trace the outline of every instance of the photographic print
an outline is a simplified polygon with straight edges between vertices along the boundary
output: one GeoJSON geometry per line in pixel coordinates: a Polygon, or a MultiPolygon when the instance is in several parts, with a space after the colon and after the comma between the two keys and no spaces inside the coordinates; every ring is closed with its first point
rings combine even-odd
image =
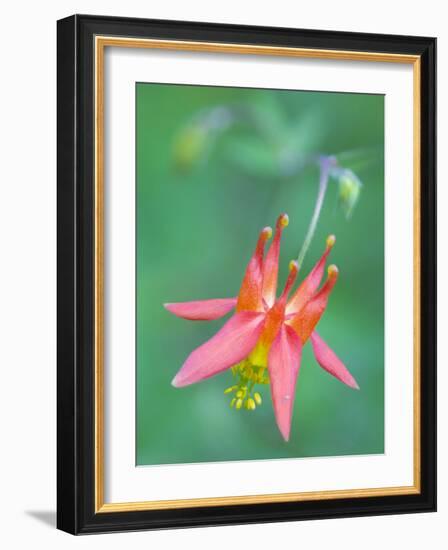
{"type": "Polygon", "coordinates": [[[136,91],[136,462],[138,466],[212,462],[382,454],[384,443],[384,95],[372,94],[181,85],[137,82],[136,91]]]}

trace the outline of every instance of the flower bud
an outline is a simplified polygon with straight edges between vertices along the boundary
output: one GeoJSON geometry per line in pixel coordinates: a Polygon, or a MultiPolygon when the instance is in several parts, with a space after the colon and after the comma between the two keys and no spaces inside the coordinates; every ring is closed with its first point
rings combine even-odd
{"type": "Polygon", "coordinates": [[[346,217],[346,218],[350,218],[354,208],[359,199],[362,186],[362,184],[358,177],[352,171],[347,169],[341,172],[338,179],[339,197],[339,201],[346,217]]]}

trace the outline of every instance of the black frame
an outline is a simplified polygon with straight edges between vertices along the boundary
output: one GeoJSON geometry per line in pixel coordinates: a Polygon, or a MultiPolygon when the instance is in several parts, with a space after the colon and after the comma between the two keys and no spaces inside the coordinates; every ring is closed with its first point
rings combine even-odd
{"type": "Polygon", "coordinates": [[[57,31],[58,62],[57,154],[58,206],[58,290],[57,294],[58,336],[57,410],[58,422],[57,490],[58,494],[57,527],[72,534],[180,527],[330,518],[432,511],[436,511],[436,205],[436,42],[434,38],[200,23],[76,15],[58,21],[57,31]],[[94,514],[94,190],[94,35],[220,42],[419,55],[421,60],[421,364],[421,494],[314,501],[240,505],[94,514]]]}

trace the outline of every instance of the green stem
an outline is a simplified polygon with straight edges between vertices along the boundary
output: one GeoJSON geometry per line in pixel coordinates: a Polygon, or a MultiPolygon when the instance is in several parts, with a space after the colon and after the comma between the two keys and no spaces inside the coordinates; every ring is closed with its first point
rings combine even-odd
{"type": "Polygon", "coordinates": [[[317,226],[328,185],[329,175],[331,167],[335,164],[335,159],[332,157],[321,157],[317,160],[320,171],[319,183],[317,196],[314,211],[309,225],[308,230],[297,260],[300,268],[301,267],[306,254],[312,241],[317,226]]]}

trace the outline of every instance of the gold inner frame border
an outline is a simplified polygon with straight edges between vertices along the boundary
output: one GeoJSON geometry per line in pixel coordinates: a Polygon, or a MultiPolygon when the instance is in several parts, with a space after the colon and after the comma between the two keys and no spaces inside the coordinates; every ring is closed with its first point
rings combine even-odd
{"type": "Polygon", "coordinates": [[[95,204],[94,211],[95,266],[94,289],[95,298],[94,323],[94,407],[95,413],[94,432],[95,465],[94,469],[95,485],[94,507],[95,513],[102,513],[189,508],[215,506],[307,501],[417,494],[421,493],[421,436],[420,413],[421,402],[420,373],[421,364],[420,349],[420,289],[421,255],[420,245],[421,137],[420,125],[421,121],[421,56],[389,53],[317,49],[205,42],[132,38],[109,36],[96,36],[94,40],[95,82],[94,98],[95,162],[94,187],[95,204]],[[137,48],[215,53],[227,53],[295,57],[319,59],[413,64],[413,243],[414,253],[413,278],[414,317],[413,386],[413,462],[413,485],[389,487],[237,496],[112,503],[104,503],[104,55],[106,47],[137,48]]]}

